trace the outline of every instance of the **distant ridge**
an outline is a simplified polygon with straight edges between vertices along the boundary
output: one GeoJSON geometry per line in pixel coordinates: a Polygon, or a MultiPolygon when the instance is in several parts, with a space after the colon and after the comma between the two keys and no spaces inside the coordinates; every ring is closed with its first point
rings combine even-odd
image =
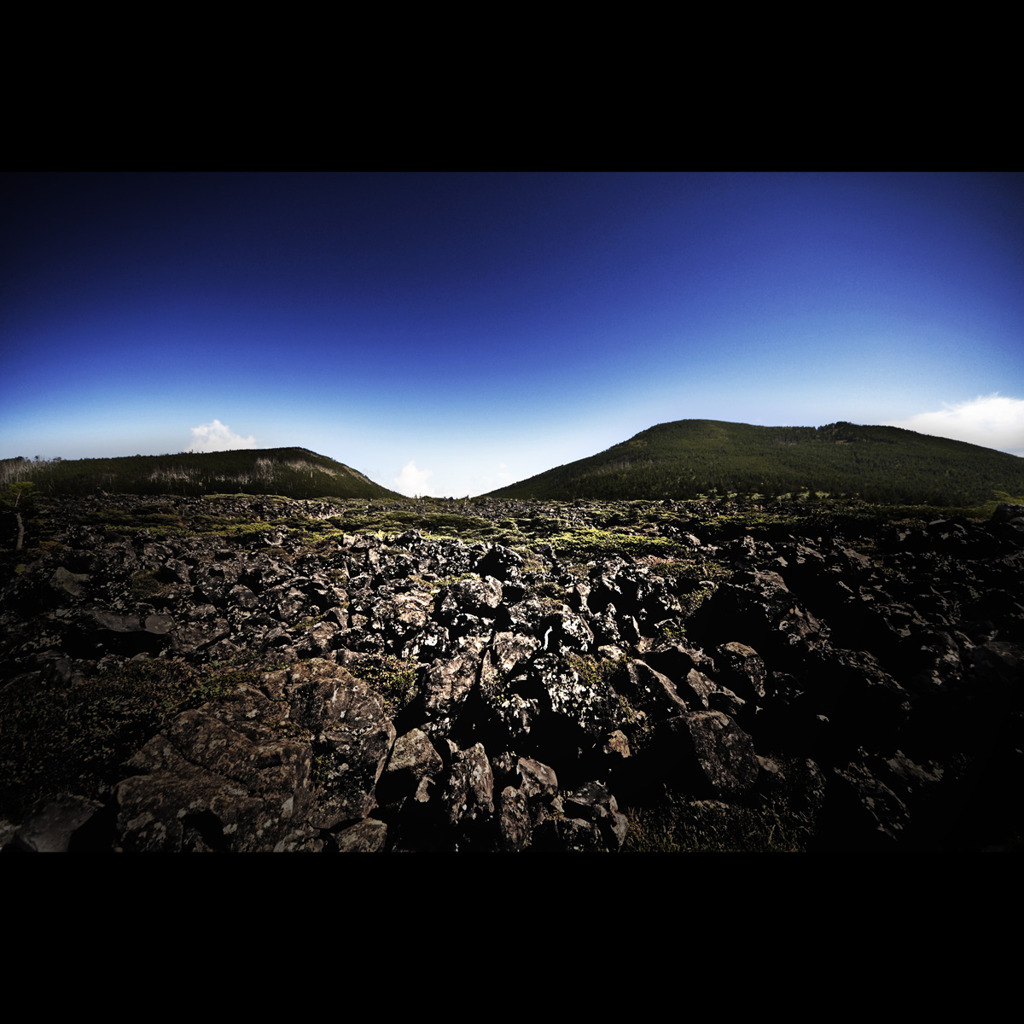
{"type": "Polygon", "coordinates": [[[397,498],[402,496],[378,484],[348,466],[304,448],[292,447],[150,456],[140,455],[102,459],[32,461],[24,458],[0,460],[0,486],[17,481],[32,481],[40,494],[67,495],[87,494],[102,490],[112,493],[200,495],[221,492],[280,495],[305,499],[323,497],[352,498],[397,498]]]}
{"type": "Polygon", "coordinates": [[[770,427],[711,420],[685,419],[652,427],[600,453],[547,471],[488,493],[487,497],[555,500],[590,499],[611,500],[685,498],[732,492],[770,496],[802,492],[855,496],[873,502],[966,506],[991,500],[996,492],[1024,494],[1024,459],[983,447],[888,426],[861,426],[842,421],[819,427],[770,427]]]}

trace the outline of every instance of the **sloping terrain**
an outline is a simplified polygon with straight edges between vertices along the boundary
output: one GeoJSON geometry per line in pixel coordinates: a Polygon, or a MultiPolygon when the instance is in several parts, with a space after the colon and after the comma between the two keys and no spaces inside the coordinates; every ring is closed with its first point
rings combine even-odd
{"type": "Polygon", "coordinates": [[[802,493],[856,496],[872,502],[968,505],[990,500],[996,491],[1018,494],[1024,491],[1024,459],[967,443],[924,435],[898,428],[837,423],[821,427],[767,427],[708,420],[682,420],[653,427],[605,451],[491,492],[490,497],[530,499],[683,499],[735,493],[773,496],[802,493]]]}
{"type": "Polygon", "coordinates": [[[278,494],[294,498],[332,497],[341,499],[399,497],[396,492],[388,490],[347,465],[303,448],[282,448],[151,456],[136,456],[102,459],[32,461],[24,458],[0,460],[0,486],[14,482],[32,482],[40,493],[50,495],[83,495],[101,491],[111,493],[200,495],[219,492],[255,494],[278,494]]]}

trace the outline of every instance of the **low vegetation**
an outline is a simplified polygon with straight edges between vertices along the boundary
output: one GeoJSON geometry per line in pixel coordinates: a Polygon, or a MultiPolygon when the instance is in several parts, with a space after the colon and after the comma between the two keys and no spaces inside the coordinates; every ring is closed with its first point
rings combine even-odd
{"type": "Polygon", "coordinates": [[[572,500],[577,497],[596,500],[719,497],[736,494],[801,497],[812,502],[823,496],[846,496],[888,504],[971,505],[990,499],[995,488],[1020,493],[1024,488],[1024,460],[1008,454],[954,440],[924,435],[896,427],[862,426],[839,422],[820,427],[767,427],[707,420],[684,420],[655,426],[597,455],[555,468],[490,493],[492,497],[572,500]]]}
{"type": "MultiPolygon", "coordinates": [[[[992,500],[995,492],[1024,493],[1024,459],[979,446],[892,427],[837,422],[820,427],[769,427],[710,420],[681,420],[653,427],[596,455],[551,469],[483,496],[506,500],[636,502],[712,499],[801,502],[812,507],[828,499],[846,499],[884,505],[975,506],[992,500]]],[[[96,492],[196,496],[227,492],[304,499],[368,499],[371,503],[361,516],[351,511],[343,525],[348,530],[375,530],[403,525],[439,535],[473,532],[486,541],[522,528],[518,518],[497,522],[469,522],[465,502],[425,498],[403,507],[373,508],[372,501],[405,503],[406,499],[345,465],[301,447],[81,460],[11,458],[0,460],[0,505],[12,509],[32,492],[45,496],[86,495],[96,492]]],[[[637,521],[619,522],[635,534],[637,521]]],[[[616,523],[592,524],[595,529],[611,529],[616,523]]]]}
{"type": "Polygon", "coordinates": [[[804,840],[798,829],[770,806],[728,806],[712,801],[696,800],[666,788],[659,799],[642,808],[631,808],[628,815],[629,827],[622,850],[628,853],[784,853],[804,851],[804,840]]]}
{"type": "Polygon", "coordinates": [[[30,481],[42,495],[86,495],[101,490],[112,493],[197,496],[226,490],[248,494],[275,494],[307,499],[328,495],[339,498],[374,498],[398,496],[352,468],[301,447],[200,453],[189,453],[78,460],[17,458],[0,460],[0,488],[30,481]]]}
{"type": "Polygon", "coordinates": [[[407,706],[416,695],[420,667],[415,661],[374,653],[367,653],[346,666],[351,674],[369,684],[380,699],[388,716],[392,719],[407,706]]]}

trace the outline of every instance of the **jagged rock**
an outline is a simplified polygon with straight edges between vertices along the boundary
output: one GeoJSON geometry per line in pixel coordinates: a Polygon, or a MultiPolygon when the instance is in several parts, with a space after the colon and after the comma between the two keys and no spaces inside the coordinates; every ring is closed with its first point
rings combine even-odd
{"type": "Polygon", "coordinates": [[[496,543],[485,555],[476,562],[475,570],[482,576],[490,576],[501,581],[516,580],[523,563],[522,556],[511,550],[496,543]]]}
{"type": "Polygon", "coordinates": [[[259,687],[244,685],[230,698],[182,713],[167,730],[149,741],[129,763],[139,773],[118,784],[118,832],[121,848],[133,851],[228,850],[236,852],[271,851],[303,822],[318,830],[367,817],[375,805],[374,792],[396,733],[370,689],[337,665],[314,659],[290,669],[265,674],[259,687]]]}
{"type": "Polygon", "coordinates": [[[610,688],[603,689],[592,686],[570,662],[554,655],[540,653],[528,666],[525,685],[540,694],[545,713],[541,722],[550,732],[547,740],[551,745],[548,749],[553,751],[562,743],[570,745],[586,737],[592,744],[618,722],[620,706],[615,692],[610,688]]]}
{"type": "Polygon", "coordinates": [[[623,759],[628,758],[631,754],[628,737],[620,729],[616,729],[608,734],[603,743],[602,750],[606,755],[623,759]]]}
{"type": "Polygon", "coordinates": [[[49,581],[51,587],[72,598],[81,598],[87,595],[87,584],[90,578],[88,574],[74,574],[62,566],[55,570],[49,581]]]}
{"type": "MultiPolygon", "coordinates": [[[[643,533],[688,546],[676,562],[652,556],[582,558],[537,542],[513,552],[514,530],[494,546],[424,538],[420,532],[341,535],[313,546],[298,528],[186,537],[143,530],[113,542],[73,521],[80,508],[133,511],[141,499],[112,495],[54,513],[54,541],[0,578],[0,692],[72,696],[98,674],[118,678],[129,659],[179,659],[195,669],[254,657],[281,668],[231,695],[177,716],[135,754],[128,777],[105,782],[118,796],[98,816],[121,849],[332,851],[337,850],[618,849],[623,799],[644,801],[672,784],[701,804],[711,838],[778,821],[810,847],[905,847],[964,836],[969,806],[980,806],[1009,836],[1014,820],[1006,795],[1019,774],[1024,615],[1024,506],[1000,506],[988,524],[957,516],[828,535],[776,529],[769,542],[720,519],[723,503],[677,503],[674,522],[652,516],[643,533]],[[386,667],[360,681],[360,662],[386,667]]],[[[594,526],[585,508],[476,503],[471,514],[496,520],[523,515],[594,526]]],[[[279,518],[282,510],[266,498],[218,499],[244,523],[279,518]]],[[[160,499],[177,516],[210,512],[201,499],[160,499]]],[[[304,513],[328,519],[338,511],[328,501],[307,503],[304,513]]]]}
{"type": "Polygon", "coordinates": [[[548,802],[558,794],[558,780],[555,771],[549,766],[528,757],[519,757],[517,764],[517,773],[522,780],[520,787],[531,801],[548,802]]]}
{"type": "Polygon", "coordinates": [[[659,727],[657,752],[660,762],[669,774],[698,794],[705,792],[714,797],[726,800],[746,795],[757,781],[760,768],[752,739],[727,715],[718,711],[698,711],[670,718],[659,727]]]}
{"type": "Polygon", "coordinates": [[[72,795],[61,794],[51,799],[40,801],[18,829],[12,829],[11,849],[24,852],[48,853],[91,848],[87,842],[83,843],[80,838],[89,825],[103,809],[103,804],[98,801],[72,795]]]}
{"type": "Polygon", "coordinates": [[[425,629],[429,621],[430,598],[427,594],[419,592],[409,592],[394,595],[375,602],[371,619],[373,629],[378,632],[384,632],[399,641],[412,637],[425,629]]]}
{"type": "MultiPolygon", "coordinates": [[[[642,712],[652,722],[689,712],[692,708],[681,696],[672,680],[643,661],[631,659],[616,675],[614,683],[616,691],[627,701],[631,709],[642,712]]],[[[627,733],[632,732],[636,736],[636,731],[627,729],[627,733]]]]}
{"type": "Polygon", "coordinates": [[[563,809],[567,816],[581,818],[591,821],[597,825],[605,842],[613,849],[619,849],[624,841],[628,830],[628,819],[619,812],[617,801],[607,787],[598,782],[587,782],[562,796],[563,809]]]}
{"type": "Polygon", "coordinates": [[[789,665],[801,656],[805,650],[821,645],[828,639],[822,625],[789,590],[781,576],[774,572],[756,570],[740,573],[719,588],[700,608],[689,624],[695,635],[707,644],[741,642],[766,655],[770,652],[789,665]]]}
{"type": "Polygon", "coordinates": [[[743,699],[759,701],[765,697],[765,684],[767,677],[767,669],[763,658],[752,647],[733,641],[718,646],[715,650],[715,662],[721,673],[722,680],[743,699]]]}
{"type": "Polygon", "coordinates": [[[834,649],[816,650],[809,657],[803,678],[818,713],[827,716],[833,724],[833,741],[854,748],[866,742],[884,747],[896,740],[910,713],[909,695],[869,652],[834,649]]]}
{"type": "Polygon", "coordinates": [[[333,845],[337,852],[349,853],[354,852],[369,853],[382,851],[385,847],[387,835],[387,826],[384,822],[371,818],[367,818],[338,832],[333,838],[333,845]]]}
{"type": "Polygon", "coordinates": [[[1024,528],[1024,505],[1008,503],[1000,503],[993,512],[991,519],[996,523],[1009,523],[1024,528]]]}
{"type": "Polygon", "coordinates": [[[283,686],[291,705],[291,718],[310,731],[316,753],[322,764],[316,774],[313,804],[308,820],[314,827],[331,828],[344,821],[367,816],[375,805],[374,791],[396,738],[396,731],[377,696],[367,684],[327,660],[313,659],[286,670],[264,676],[267,687],[283,686]]]}
{"type": "Polygon", "coordinates": [[[476,824],[491,818],[495,811],[493,796],[494,782],[493,773],[482,743],[477,743],[468,749],[454,751],[442,799],[447,810],[449,824],[456,825],[476,824]]]}
{"type": "Polygon", "coordinates": [[[645,653],[644,660],[648,665],[672,679],[684,678],[691,669],[696,669],[703,674],[717,675],[716,664],[712,657],[702,650],[682,643],[661,643],[645,653]]]}
{"type": "Polygon", "coordinates": [[[847,849],[893,849],[903,837],[910,822],[910,816],[906,805],[888,785],[873,776],[863,763],[851,762],[844,767],[834,769],[828,804],[829,825],[834,832],[831,838],[847,849]]]}
{"type": "Polygon", "coordinates": [[[580,818],[550,817],[541,822],[534,830],[532,837],[532,847],[540,851],[577,853],[587,853],[606,852],[608,848],[597,824],[580,818]]]}
{"type": "Polygon", "coordinates": [[[150,615],[142,619],[139,615],[121,614],[97,608],[86,611],[77,624],[79,642],[75,648],[81,650],[90,649],[111,652],[131,656],[141,653],[157,653],[165,647],[170,640],[171,617],[167,615],[150,615]]]}
{"type": "Polygon", "coordinates": [[[241,584],[237,584],[231,588],[227,596],[229,603],[235,607],[247,610],[252,610],[256,608],[258,604],[258,599],[251,589],[241,584]]]}
{"type": "Polygon", "coordinates": [[[443,762],[426,733],[419,729],[415,729],[397,738],[392,749],[386,768],[387,773],[407,773],[417,780],[425,776],[436,776],[443,767],[443,762]]]}
{"type": "Polygon", "coordinates": [[[428,671],[424,685],[426,709],[429,716],[428,731],[433,734],[445,735],[452,727],[469,696],[479,681],[484,651],[488,642],[483,637],[467,637],[462,640],[458,649],[449,659],[435,662],[428,671]]]}
{"type": "Polygon", "coordinates": [[[797,828],[806,839],[813,835],[817,819],[825,800],[827,780],[819,765],[808,757],[764,757],[757,755],[761,771],[757,785],[758,790],[764,793],[768,803],[797,828]]]}
{"type": "Polygon", "coordinates": [[[544,617],[539,624],[543,639],[541,645],[543,650],[559,653],[575,652],[587,653],[594,644],[594,634],[583,618],[564,604],[561,609],[544,617]]]}
{"type": "Polygon", "coordinates": [[[499,848],[504,851],[512,851],[516,852],[526,849],[530,843],[532,828],[532,823],[528,805],[528,797],[526,791],[508,785],[502,791],[499,798],[498,826],[499,830],[499,848]]]}
{"type": "Polygon", "coordinates": [[[443,591],[437,602],[437,608],[442,621],[451,620],[456,615],[462,613],[493,619],[495,610],[501,604],[503,588],[499,580],[489,575],[481,579],[466,579],[456,581],[443,591]]]}

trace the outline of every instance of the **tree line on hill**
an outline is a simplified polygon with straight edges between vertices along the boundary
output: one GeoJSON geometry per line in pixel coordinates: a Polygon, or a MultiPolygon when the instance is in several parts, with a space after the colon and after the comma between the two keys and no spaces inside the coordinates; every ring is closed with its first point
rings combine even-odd
{"type": "Polygon", "coordinates": [[[820,427],[761,427],[712,421],[681,421],[654,427],[595,456],[565,465],[493,492],[494,497],[515,498],[624,500],[629,499],[691,499],[706,495],[735,493],[774,496],[789,494],[854,496],[873,503],[913,503],[943,506],[969,506],[992,499],[994,492],[1024,493],[1024,459],[969,444],[893,428],[836,423],[820,427]]]}
{"type": "Polygon", "coordinates": [[[99,490],[143,495],[168,494],[195,496],[218,492],[257,494],[279,494],[298,499],[312,499],[320,497],[359,498],[397,497],[397,493],[386,489],[351,468],[326,457],[300,448],[196,453],[73,460],[13,458],[0,461],[0,489],[18,483],[32,482],[39,494],[71,496],[92,494],[99,490]]]}
{"type": "MultiPolygon", "coordinates": [[[[892,427],[860,426],[840,421],[820,427],[765,427],[709,420],[682,420],[653,427],[605,451],[491,492],[484,497],[532,500],[639,500],[686,499],[734,494],[774,497],[789,495],[851,497],[878,504],[926,504],[945,507],[971,507],[991,500],[997,492],[1024,495],[1024,459],[978,446],[892,427]]],[[[298,499],[336,498],[399,499],[403,497],[337,461],[299,447],[80,460],[0,459],[0,492],[15,484],[32,482],[37,493],[54,496],[87,495],[101,490],[116,493],[198,495],[220,492],[282,495],[298,499]]]]}

